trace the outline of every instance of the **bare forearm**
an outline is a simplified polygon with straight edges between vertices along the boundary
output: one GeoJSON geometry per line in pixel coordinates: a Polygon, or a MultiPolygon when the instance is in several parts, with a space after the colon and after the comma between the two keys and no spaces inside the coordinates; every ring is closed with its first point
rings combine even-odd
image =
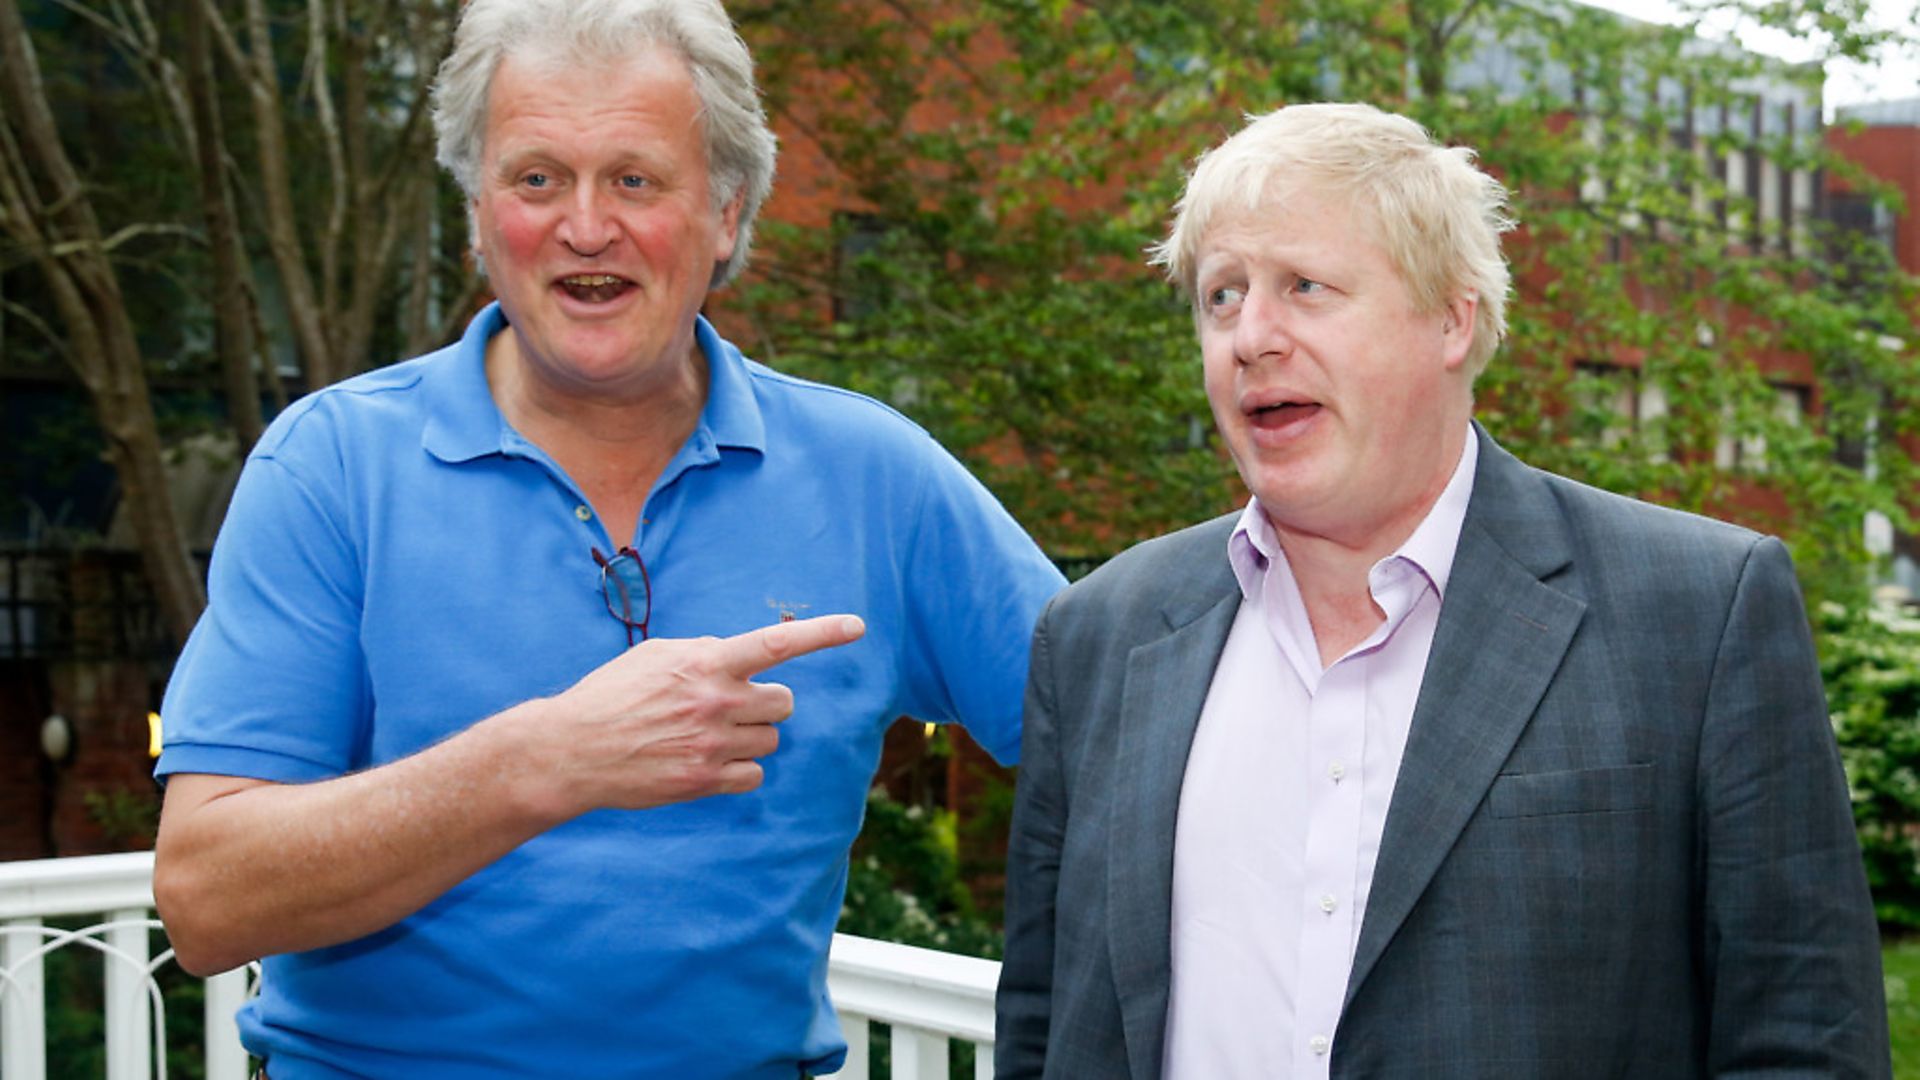
{"type": "Polygon", "coordinates": [[[266,784],[213,776],[180,776],[171,781],[156,850],[155,896],[183,966],[195,971],[220,971],[268,954],[304,950],[349,941],[391,926],[531,837],[562,821],[567,814],[526,789],[515,743],[524,711],[542,707],[538,702],[510,710],[419,754],[371,770],[311,784],[266,784]]]}
{"type": "Polygon", "coordinates": [[[180,775],[170,782],[156,853],[155,894],[183,966],[194,972],[220,971],[266,954],[312,949],[359,938],[395,924],[535,835],[595,808],[637,809],[752,790],[764,779],[759,761],[778,747],[774,725],[792,712],[792,692],[777,683],[754,683],[750,677],[795,656],[855,641],[865,630],[857,616],[827,616],[767,627],[726,639],[645,642],[603,665],[560,695],[510,708],[419,754],[366,772],[312,784],[282,785],[224,776],[180,775]]]}

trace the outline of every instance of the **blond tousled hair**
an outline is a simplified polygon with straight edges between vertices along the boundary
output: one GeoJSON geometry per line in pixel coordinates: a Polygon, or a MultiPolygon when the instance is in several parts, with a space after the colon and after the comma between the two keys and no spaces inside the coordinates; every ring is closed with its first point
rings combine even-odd
{"type": "Polygon", "coordinates": [[[1421,311],[1437,311],[1458,296],[1472,294],[1478,301],[1466,368],[1476,376],[1491,358],[1505,332],[1510,275],[1500,249],[1500,235],[1514,227],[1504,186],[1477,166],[1472,149],[1439,145],[1418,122],[1363,104],[1299,104],[1248,118],[1247,126],[1199,159],[1175,211],[1168,239],[1149,250],[1150,263],[1163,267],[1172,283],[1194,298],[1197,255],[1214,222],[1256,213],[1302,191],[1348,199],[1370,234],[1386,251],[1421,311]]]}

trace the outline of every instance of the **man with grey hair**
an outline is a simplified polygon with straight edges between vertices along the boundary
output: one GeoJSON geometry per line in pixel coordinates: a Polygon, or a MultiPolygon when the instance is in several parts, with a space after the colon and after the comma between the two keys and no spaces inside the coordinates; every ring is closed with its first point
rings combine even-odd
{"type": "Polygon", "coordinates": [[[435,90],[441,157],[469,194],[474,242],[498,296],[454,346],[314,393],[282,413],[249,459],[213,557],[209,608],[181,655],[164,704],[166,791],[154,891],[182,966],[206,973],[265,957],[261,994],[240,1013],[242,1039],[276,1080],[328,1077],[793,1077],[835,1069],[845,1050],[824,987],[827,952],[884,730],[897,715],[962,722],[995,757],[1015,759],[1030,627],[1061,578],[992,497],[920,429],[871,399],[781,376],[747,360],[699,315],[710,289],[738,271],[775,159],[745,48],[716,0],[470,0],[435,90]]]}
{"type": "Polygon", "coordinates": [[[1192,301],[1207,390],[1220,434],[1253,498],[1243,512],[1137,546],[1051,601],[1035,633],[1009,869],[1006,957],[998,1002],[999,1077],[1122,1078],[1887,1076],[1890,1071],[1876,928],[1801,599],[1779,540],[1605,493],[1521,465],[1472,421],[1472,382],[1503,336],[1508,277],[1498,239],[1510,227],[1502,185],[1409,120],[1362,105],[1297,105],[1257,118],[1198,163],[1157,260],[1192,301]]]}

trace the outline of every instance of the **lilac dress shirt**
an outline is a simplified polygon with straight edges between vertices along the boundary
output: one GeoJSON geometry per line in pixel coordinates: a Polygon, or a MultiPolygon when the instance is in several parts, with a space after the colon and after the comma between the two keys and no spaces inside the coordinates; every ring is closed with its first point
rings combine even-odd
{"type": "Polygon", "coordinates": [[[1368,897],[1374,864],[1470,495],[1478,453],[1471,431],[1452,477],[1427,516],[1400,548],[1369,569],[1369,591],[1387,619],[1366,639],[1325,669],[1300,593],[1268,518],[1254,499],[1230,538],[1228,554],[1244,597],[1209,689],[1186,767],[1177,818],[1172,889],[1171,981],[1164,1060],[1166,1080],[1324,1078],[1368,897]]]}

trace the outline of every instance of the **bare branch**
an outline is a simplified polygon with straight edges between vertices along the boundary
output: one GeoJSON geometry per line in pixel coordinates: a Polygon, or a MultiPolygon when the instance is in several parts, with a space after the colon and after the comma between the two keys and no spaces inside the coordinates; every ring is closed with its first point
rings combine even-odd
{"type": "Polygon", "coordinates": [[[34,250],[36,256],[45,243],[37,221],[38,199],[24,155],[7,120],[8,112],[4,97],[0,95],[0,226],[21,239],[22,243],[34,250]]]}
{"type": "Polygon", "coordinates": [[[336,310],[339,275],[339,254],[346,228],[351,181],[346,162],[340,122],[334,106],[332,89],[327,74],[327,38],[324,0],[307,0],[308,48],[302,80],[316,106],[317,118],[328,163],[331,191],[327,221],[320,242],[320,285],[323,309],[336,310]]]}
{"type": "Polygon", "coordinates": [[[286,308],[309,384],[317,388],[336,379],[338,366],[327,340],[321,309],[306,258],[292,192],[292,168],[267,15],[262,0],[245,0],[246,26],[251,48],[251,66],[248,70],[258,158],[259,185],[264,202],[265,235],[280,279],[286,308]]]}
{"type": "Polygon", "coordinates": [[[112,5],[116,18],[110,18],[75,0],[54,0],[60,7],[97,27],[126,58],[130,66],[157,100],[164,105],[173,124],[173,134],[183,139],[190,155],[194,149],[194,131],[177,68],[161,49],[158,31],[140,0],[135,0],[130,9],[116,2],[112,5]]]}
{"type": "Polygon", "coordinates": [[[109,254],[122,245],[141,236],[156,235],[170,235],[184,237],[201,244],[205,244],[205,237],[197,231],[186,226],[173,223],[136,223],[125,226],[102,241],[74,240],[54,244],[47,251],[54,258],[64,258],[84,252],[98,252],[102,254],[109,254]]]}
{"type": "Polygon", "coordinates": [[[385,201],[396,179],[414,156],[414,147],[424,126],[423,121],[429,111],[433,78],[440,61],[451,48],[452,19],[443,23],[444,30],[431,50],[418,50],[419,68],[405,120],[397,136],[393,152],[375,183],[374,199],[378,204],[385,201]]]}
{"type": "Polygon", "coordinates": [[[130,29],[114,22],[90,7],[71,0],[54,0],[57,5],[72,14],[90,23],[114,40],[122,48],[130,53],[138,54],[145,50],[130,29]]]}
{"type": "Polygon", "coordinates": [[[160,37],[158,29],[146,7],[144,0],[130,0],[131,20],[139,36],[149,50],[157,53],[159,49],[160,37]]]}
{"type": "Polygon", "coordinates": [[[0,300],[0,309],[4,309],[9,315],[19,318],[42,336],[65,364],[77,370],[78,367],[64,339],[51,328],[34,310],[14,301],[0,300]]]}
{"type": "Polygon", "coordinates": [[[218,8],[216,0],[186,0],[199,3],[208,29],[231,65],[242,77],[250,80],[255,77],[255,73],[231,28],[218,8]]]}
{"type": "Polygon", "coordinates": [[[451,341],[458,337],[461,329],[471,318],[473,309],[491,293],[491,284],[468,263],[459,290],[453,301],[443,310],[441,322],[435,338],[440,342],[451,341]]]}

